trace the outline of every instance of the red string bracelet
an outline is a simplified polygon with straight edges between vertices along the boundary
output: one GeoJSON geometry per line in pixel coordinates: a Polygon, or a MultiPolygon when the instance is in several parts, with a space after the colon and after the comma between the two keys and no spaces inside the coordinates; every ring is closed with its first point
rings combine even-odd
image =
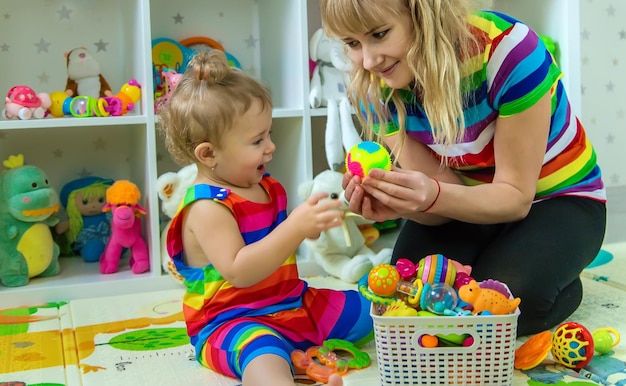
{"type": "Polygon", "coordinates": [[[440,194],[441,190],[440,182],[436,179],[433,178],[437,185],[437,193],[435,198],[432,202],[426,209],[422,210],[422,212],[426,212],[432,208],[435,204],[437,201],[440,194]]]}

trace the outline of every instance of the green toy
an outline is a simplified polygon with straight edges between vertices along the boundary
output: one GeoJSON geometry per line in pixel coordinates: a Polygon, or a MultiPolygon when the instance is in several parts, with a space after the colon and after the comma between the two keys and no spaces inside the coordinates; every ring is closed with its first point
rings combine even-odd
{"type": "Polygon", "coordinates": [[[38,167],[30,165],[24,165],[23,155],[11,156],[2,163],[8,169],[0,175],[0,284],[9,287],[25,286],[32,277],[52,276],[58,274],[60,270],[58,259],[59,255],[59,247],[53,240],[50,227],[55,225],[59,221],[55,214],[59,209],[59,199],[57,193],[50,186],[47,175],[38,167]]]}

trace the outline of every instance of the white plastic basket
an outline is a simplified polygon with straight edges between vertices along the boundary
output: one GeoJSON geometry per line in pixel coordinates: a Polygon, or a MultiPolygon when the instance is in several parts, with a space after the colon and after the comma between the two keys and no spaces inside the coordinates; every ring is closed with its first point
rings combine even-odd
{"type": "Polygon", "coordinates": [[[519,311],[513,314],[493,316],[465,316],[413,317],[380,316],[376,311],[376,307],[372,306],[371,313],[374,323],[375,341],[378,366],[382,385],[463,385],[510,386],[513,378],[517,322],[519,311]],[[433,335],[442,334],[468,334],[474,338],[474,342],[469,346],[426,348],[417,343],[423,334],[433,335]]]}

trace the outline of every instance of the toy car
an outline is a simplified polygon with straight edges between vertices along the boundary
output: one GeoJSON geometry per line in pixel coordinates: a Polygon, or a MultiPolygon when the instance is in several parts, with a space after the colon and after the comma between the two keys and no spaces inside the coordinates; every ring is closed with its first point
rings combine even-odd
{"type": "Polygon", "coordinates": [[[19,85],[11,88],[7,94],[3,111],[2,116],[6,119],[18,118],[22,120],[26,120],[32,118],[45,118],[47,108],[51,106],[51,100],[49,94],[44,92],[36,94],[34,90],[27,86],[19,85]]]}

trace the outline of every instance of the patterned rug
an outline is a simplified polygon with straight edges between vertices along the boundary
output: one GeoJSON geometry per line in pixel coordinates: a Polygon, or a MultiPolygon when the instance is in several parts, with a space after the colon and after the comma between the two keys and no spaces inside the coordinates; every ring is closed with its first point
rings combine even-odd
{"type": "MultiPolygon", "coordinates": [[[[214,386],[226,386],[239,385],[238,381],[220,376],[198,365],[189,344],[180,310],[182,289],[177,290],[78,300],[67,302],[0,310],[0,385],[94,386],[115,385],[185,385],[206,384],[214,386]]],[[[605,246],[612,256],[601,264],[587,269],[583,275],[585,294],[582,305],[568,320],[583,324],[591,331],[603,327],[611,327],[625,334],[626,289],[626,245],[605,246]]],[[[607,355],[595,355],[592,361],[579,373],[556,364],[550,354],[538,367],[528,371],[514,371],[512,385],[626,385],[626,344],[622,343],[607,355]]],[[[374,342],[364,347],[373,361],[368,368],[350,371],[343,379],[346,386],[379,386],[380,382],[376,358],[374,342]]],[[[311,286],[344,289],[353,286],[328,277],[307,277],[311,286]]],[[[302,376],[297,382],[303,384],[316,384],[302,376]]],[[[519,346],[526,339],[518,339],[519,346]]]]}

